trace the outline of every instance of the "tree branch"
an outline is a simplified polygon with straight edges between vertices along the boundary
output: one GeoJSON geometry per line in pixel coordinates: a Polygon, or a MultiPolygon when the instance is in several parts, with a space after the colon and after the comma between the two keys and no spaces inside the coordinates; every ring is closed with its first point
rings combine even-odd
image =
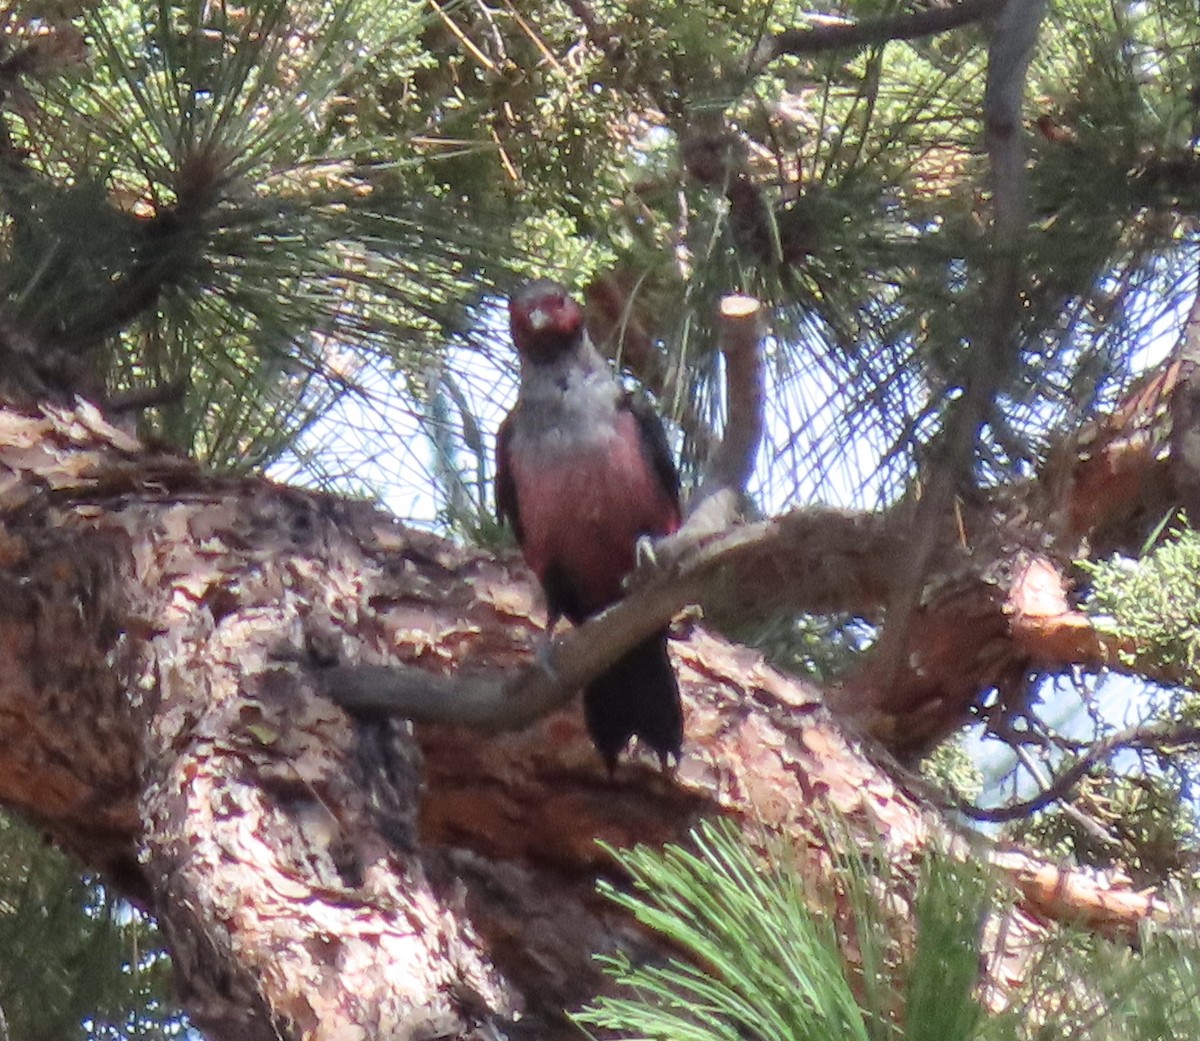
{"type": "Polygon", "coordinates": [[[188,388],[188,381],[184,376],[155,385],[135,387],[109,395],[99,403],[103,410],[108,414],[128,413],[168,404],[176,404],[182,401],[188,388]]]}
{"type": "Polygon", "coordinates": [[[951,801],[951,807],[976,821],[995,823],[1002,823],[1025,818],[1066,797],[1074,787],[1091,769],[1117,752],[1129,749],[1163,750],[1167,748],[1200,743],[1200,724],[1154,723],[1135,726],[1119,731],[1096,743],[1082,756],[1055,778],[1035,796],[1015,803],[988,809],[951,801]]]}
{"type": "MultiPolygon", "coordinates": [[[[984,100],[985,139],[991,164],[993,223],[997,248],[1003,261],[1008,260],[1026,231],[1028,222],[1024,172],[1024,150],[1021,146],[1021,110],[1027,71],[1047,0],[1007,0],[994,28],[989,49],[988,69],[984,100]]],[[[1016,287],[1001,284],[1004,307],[1013,306],[1016,287]]]]}
{"type": "MultiPolygon", "coordinates": [[[[1093,839],[1109,849],[1119,848],[1121,842],[1093,817],[1083,812],[1078,806],[1071,802],[1065,802],[1061,810],[1089,835],[1093,839]]],[[[1014,742],[1009,746],[1026,770],[1043,789],[1049,789],[1054,783],[1042,767],[1023,744],[1014,742]]]]}
{"type": "Polygon", "coordinates": [[[1154,890],[1135,889],[1129,884],[1115,884],[1109,879],[1092,877],[1085,871],[1054,866],[1018,851],[996,850],[989,857],[989,862],[1006,875],[1021,894],[1025,906],[1039,918],[1085,928],[1111,939],[1134,944],[1148,924],[1167,922],[1173,917],[1172,910],[1154,890]]]}
{"type": "Polygon", "coordinates": [[[890,686],[908,653],[909,624],[920,599],[941,526],[940,519],[950,515],[959,489],[971,485],[972,466],[980,434],[1018,353],[1020,297],[1020,245],[1027,229],[1023,159],[1020,137],[1020,110],[1027,68],[1046,0],[1008,0],[991,40],[984,104],[985,137],[992,165],[993,209],[991,260],[984,287],[986,320],[976,332],[966,364],[961,397],[949,406],[947,418],[933,451],[933,477],[914,509],[914,538],[905,580],[894,589],[887,608],[885,628],[875,652],[883,688],[890,686]]]}
{"type": "Polygon", "coordinates": [[[865,611],[891,583],[896,561],[903,559],[906,537],[878,516],[813,507],[768,521],[738,526],[714,535],[684,530],[656,544],[655,555],[661,565],[621,602],[556,640],[546,668],[535,664],[512,676],[432,676],[423,670],[366,670],[357,665],[322,668],[315,677],[323,692],[344,707],[362,713],[379,713],[428,722],[463,725],[485,730],[522,728],[566,702],[579,689],[632,646],[666,624],[684,607],[714,599],[723,611],[757,618],[785,606],[823,614],[856,603],[865,611]]]}
{"type": "Polygon", "coordinates": [[[800,29],[785,30],[763,40],[755,51],[750,63],[753,71],[758,71],[780,56],[813,54],[835,49],[885,43],[890,41],[923,37],[943,32],[998,15],[1004,9],[1006,0],[960,0],[959,3],[889,18],[800,29]]]}

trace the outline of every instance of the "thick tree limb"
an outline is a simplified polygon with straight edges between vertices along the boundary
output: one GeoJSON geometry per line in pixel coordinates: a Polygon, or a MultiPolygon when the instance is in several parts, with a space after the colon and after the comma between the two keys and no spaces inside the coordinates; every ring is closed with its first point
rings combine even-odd
{"type": "Polygon", "coordinates": [[[905,541],[896,533],[889,539],[886,523],[866,515],[816,507],[757,524],[739,526],[714,536],[683,531],[655,545],[660,566],[622,602],[556,640],[546,668],[532,664],[513,677],[456,675],[452,682],[436,676],[425,681],[416,670],[363,670],[358,666],[324,668],[317,676],[323,690],[347,709],[488,730],[521,729],[559,706],[619,656],[691,604],[714,600],[725,613],[759,616],[803,602],[817,614],[854,600],[864,606],[878,602],[880,590],[887,587],[905,541]]]}
{"type": "MultiPolygon", "coordinates": [[[[658,548],[662,569],[613,612],[560,639],[554,658],[558,684],[522,657],[511,662],[514,672],[476,671],[466,661],[456,674],[468,685],[461,710],[454,711],[439,678],[424,695],[413,692],[413,676],[368,680],[381,684],[380,698],[387,702],[396,683],[409,690],[393,707],[423,719],[463,720],[485,727],[522,725],[552,704],[561,704],[598,665],[664,623],[689,602],[703,602],[739,618],[762,618],[780,612],[846,613],[876,617],[898,578],[913,539],[904,517],[819,509],[801,511],[713,536],[681,537],[658,548]]],[[[926,747],[967,720],[981,696],[1005,675],[1072,665],[1125,668],[1126,647],[1092,628],[1070,605],[1060,562],[1044,557],[1045,534],[1031,530],[1038,552],[1000,584],[986,561],[1004,561],[1013,553],[1012,528],[986,499],[961,515],[969,541],[961,546],[957,523],[944,534],[944,576],[938,592],[920,610],[913,657],[891,685],[878,685],[870,664],[827,693],[831,705],[898,751],[926,747]],[[981,536],[995,529],[995,543],[981,536]]],[[[94,410],[80,409],[38,426],[37,443],[57,448],[22,455],[23,477],[8,494],[70,497],[128,493],[143,476],[166,490],[191,488],[197,479],[194,466],[167,456],[151,464],[142,456],[89,455],[80,445],[97,432],[135,453],[137,442],[108,426],[94,410]],[[62,482],[61,452],[72,452],[72,483],[54,491],[50,481],[62,482]]],[[[1069,519],[1073,548],[1076,522],[1086,517],[1091,530],[1105,528],[1166,480],[1148,439],[1140,436],[1128,451],[1115,455],[1093,442],[1081,463],[1086,480],[1049,485],[1077,492],[1049,507],[1038,498],[1045,490],[1031,484],[1032,500],[1005,494],[1004,509],[1023,525],[1040,510],[1069,519]],[[1110,478],[1101,478],[1098,464],[1113,468],[1112,458],[1123,460],[1110,478]],[[1087,500],[1087,512],[1076,506],[1077,495],[1087,500]]],[[[320,681],[326,688],[346,678],[331,672],[320,681]]],[[[347,687],[347,697],[363,708],[362,693],[347,687]]],[[[1130,534],[1140,544],[1140,528],[1130,534]]]]}
{"type": "MultiPolygon", "coordinates": [[[[311,685],[314,671],[280,659],[281,644],[302,656],[372,666],[403,664],[437,674],[505,675],[525,661],[540,628],[535,591],[499,561],[402,528],[368,507],[253,480],[208,480],[183,461],[148,456],[90,409],[0,414],[0,575],[15,598],[0,602],[0,800],[36,818],[50,834],[155,912],[168,937],[190,1011],[212,1038],[495,1037],[549,1041],[574,1036],[560,1013],[606,986],[590,956],[602,950],[652,962],[675,954],[595,902],[594,877],[613,868],[595,843],[681,841],[698,818],[724,813],[794,839],[821,884],[836,851],[824,848],[818,817],[832,805],[876,855],[881,847],[907,878],[939,824],[842,733],[810,687],[776,674],[753,654],[697,632],[673,645],[685,698],[687,744],[680,769],[670,777],[634,759],[610,781],[590,745],[578,707],[552,715],[519,733],[477,733],[445,726],[399,727],[381,742],[378,723],[357,727],[311,685]]],[[[807,512],[700,540],[687,566],[730,569],[726,597],[757,604],[763,593],[877,601],[906,536],[865,515],[807,512]]],[[[678,562],[591,626],[629,626],[636,611],[665,609],[678,562]]],[[[1056,914],[1071,918],[1085,888],[1086,874],[1061,873],[1056,914]]],[[[1017,909],[1002,944],[1036,943],[1040,926],[1017,909]]],[[[1124,906],[1121,928],[1132,931],[1157,903],[1124,906]]],[[[1032,893],[1049,868],[1026,865],[1032,893]]],[[[1109,886],[1113,905],[1130,888],[1109,886]]]]}

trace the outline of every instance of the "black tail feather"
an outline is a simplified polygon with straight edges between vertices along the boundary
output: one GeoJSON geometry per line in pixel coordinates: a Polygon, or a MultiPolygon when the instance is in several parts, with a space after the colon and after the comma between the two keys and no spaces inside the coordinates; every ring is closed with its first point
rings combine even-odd
{"type": "Polygon", "coordinates": [[[667,649],[668,630],[664,629],[633,648],[587,686],[584,695],[585,719],[593,742],[611,771],[631,737],[637,736],[656,752],[663,763],[670,757],[678,759],[681,749],[683,730],[681,702],[677,682],[667,649]]]}

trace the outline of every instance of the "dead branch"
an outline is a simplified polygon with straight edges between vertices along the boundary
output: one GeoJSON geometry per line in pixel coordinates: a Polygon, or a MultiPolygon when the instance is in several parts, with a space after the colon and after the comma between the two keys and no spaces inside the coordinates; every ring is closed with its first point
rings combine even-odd
{"type": "Polygon", "coordinates": [[[1017,851],[996,851],[989,859],[1018,889],[1027,908],[1046,920],[1061,922],[1093,931],[1110,939],[1133,944],[1148,925],[1167,923],[1172,917],[1171,909],[1154,890],[1136,890],[1128,881],[1093,877],[1083,871],[1054,866],[1017,851]]]}
{"type": "Polygon", "coordinates": [[[104,411],[109,414],[136,412],[163,405],[180,403],[185,397],[188,387],[188,380],[183,376],[161,384],[131,388],[127,390],[111,394],[100,403],[104,411]]]}
{"type": "Polygon", "coordinates": [[[1021,143],[1021,110],[1027,70],[1046,5],[1045,0],[1008,0],[997,20],[989,48],[988,70],[984,99],[985,140],[991,165],[993,220],[997,248],[1003,255],[1012,251],[1025,233],[1028,222],[1024,172],[1024,149],[1021,143]]]}
{"type": "Polygon", "coordinates": [[[355,710],[486,729],[522,728],[559,705],[630,647],[667,623],[689,604],[717,602],[722,610],[755,618],[786,607],[821,613],[837,610],[849,602],[867,610],[891,584],[896,562],[903,559],[905,536],[874,515],[812,507],[761,523],[738,526],[715,535],[697,535],[685,530],[655,545],[659,566],[622,601],[556,641],[546,668],[534,664],[513,677],[473,677],[423,684],[420,676],[406,672],[390,679],[385,670],[348,681],[354,666],[322,669],[317,680],[333,700],[355,710]]]}

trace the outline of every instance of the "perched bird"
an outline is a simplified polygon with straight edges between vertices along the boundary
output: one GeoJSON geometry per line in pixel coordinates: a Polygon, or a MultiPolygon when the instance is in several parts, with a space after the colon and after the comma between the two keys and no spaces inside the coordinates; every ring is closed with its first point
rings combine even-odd
{"type": "MultiPolygon", "coordinates": [[[[581,306],[557,283],[541,279],[525,286],[510,299],[511,335],[520,359],[520,385],[516,405],[500,426],[497,439],[496,499],[498,515],[513,527],[525,559],[543,587],[551,626],[563,616],[577,625],[622,597],[622,580],[634,568],[638,539],[673,533],[680,525],[679,482],[662,424],[648,404],[625,390],[587,337],[581,306]]],[[[666,627],[630,650],[584,689],[585,718],[592,741],[611,771],[631,737],[636,736],[656,752],[663,764],[680,755],[682,737],[682,715],[678,687],[667,649],[666,627]]]]}

